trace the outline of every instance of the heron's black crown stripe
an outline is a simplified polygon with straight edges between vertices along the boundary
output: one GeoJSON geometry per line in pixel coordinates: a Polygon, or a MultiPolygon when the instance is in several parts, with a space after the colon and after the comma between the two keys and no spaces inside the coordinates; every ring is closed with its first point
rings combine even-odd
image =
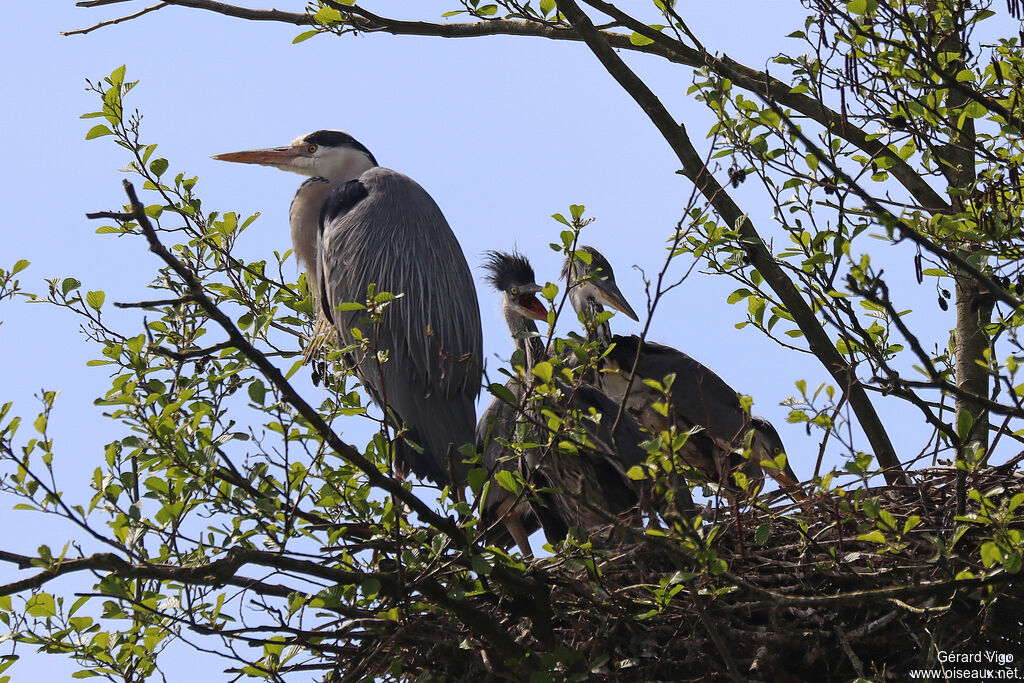
{"type": "Polygon", "coordinates": [[[485,255],[484,269],[489,272],[487,279],[498,291],[505,291],[513,285],[520,285],[531,284],[535,282],[535,274],[528,260],[522,255],[516,252],[510,253],[495,251],[487,251],[485,255]]]}
{"type": "Polygon", "coordinates": [[[306,143],[327,147],[348,147],[356,149],[366,154],[376,166],[377,163],[371,152],[363,145],[350,135],[342,131],[330,130],[321,130],[308,134],[304,139],[306,143]]]}

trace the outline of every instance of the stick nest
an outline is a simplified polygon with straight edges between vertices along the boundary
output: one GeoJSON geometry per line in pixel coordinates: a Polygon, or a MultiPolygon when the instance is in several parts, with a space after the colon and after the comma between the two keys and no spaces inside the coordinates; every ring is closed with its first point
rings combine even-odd
{"type": "Polygon", "coordinates": [[[450,612],[418,603],[405,619],[362,641],[327,680],[394,679],[468,681],[514,680],[713,681],[907,680],[910,669],[938,667],[939,652],[1012,654],[1014,664],[955,664],[952,668],[1018,668],[1024,678],[1024,583],[1012,554],[1013,538],[1019,555],[1023,520],[1010,510],[1015,496],[1024,501],[1024,475],[1016,469],[1018,460],[966,474],[966,514],[957,515],[957,469],[936,466],[910,473],[911,484],[858,489],[816,500],[806,511],[777,496],[764,496],[737,519],[727,511],[701,526],[706,542],[691,545],[670,536],[650,535],[635,542],[601,550],[576,549],[532,563],[523,574],[544,589],[525,596],[493,583],[473,604],[488,616],[488,633],[472,629],[450,612]],[[1007,549],[1002,561],[986,563],[984,545],[1002,539],[1007,549]]]}

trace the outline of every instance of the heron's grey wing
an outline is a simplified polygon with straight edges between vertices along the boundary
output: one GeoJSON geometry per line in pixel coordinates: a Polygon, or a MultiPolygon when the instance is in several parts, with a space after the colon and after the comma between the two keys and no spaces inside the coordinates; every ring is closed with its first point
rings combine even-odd
{"type": "MultiPolygon", "coordinates": [[[[477,424],[476,437],[477,448],[482,452],[481,465],[490,473],[503,469],[520,471],[527,480],[531,480],[535,488],[542,489],[551,486],[541,471],[531,473],[524,462],[507,458],[509,451],[500,441],[513,438],[519,411],[516,407],[496,397],[484,412],[477,424]]],[[[520,517],[527,534],[533,534],[540,526],[544,529],[546,538],[553,543],[563,540],[567,534],[568,527],[553,508],[548,492],[524,501],[530,512],[520,517]]],[[[481,510],[481,523],[486,527],[492,526],[503,503],[514,497],[512,493],[494,484],[481,510]]],[[[503,527],[491,541],[511,546],[511,537],[503,527]]],[[[510,381],[505,386],[519,399],[523,396],[520,382],[510,381]]]]}
{"type": "Polygon", "coordinates": [[[628,412],[624,412],[617,427],[618,447],[612,431],[619,409],[619,404],[598,388],[588,384],[583,384],[572,390],[570,407],[587,416],[592,408],[601,419],[596,423],[591,420],[584,420],[583,425],[588,437],[600,451],[610,454],[623,477],[628,469],[645,461],[647,453],[638,444],[647,439],[635,418],[628,412]]]}
{"type": "MultiPolygon", "coordinates": [[[[480,417],[475,432],[475,445],[482,455],[480,463],[492,479],[497,470],[507,470],[512,471],[519,468],[511,459],[505,459],[509,454],[507,448],[502,445],[501,440],[510,438],[515,427],[516,409],[499,398],[495,398],[480,417]]],[[[512,494],[501,486],[493,485],[481,510],[482,521],[493,524],[495,513],[512,494]]],[[[509,384],[505,385],[514,391],[514,387],[509,384]]]]}
{"type": "MultiPolygon", "coordinates": [[[[750,418],[741,405],[736,391],[711,370],[682,351],[656,343],[644,342],[637,371],[639,378],[661,380],[674,372],[675,378],[671,391],[672,403],[677,415],[690,424],[702,426],[713,440],[724,447],[734,446],[748,429],[750,418]]],[[[609,360],[613,362],[626,374],[632,366],[639,342],[639,337],[615,335],[613,341],[615,345],[609,354],[609,360]]],[[[636,391],[643,391],[642,385],[634,381],[636,391]]]]}
{"type": "Polygon", "coordinates": [[[480,388],[482,337],[476,293],[469,267],[456,238],[438,207],[422,187],[404,175],[384,168],[373,168],[351,183],[335,187],[323,208],[320,244],[320,266],[323,298],[344,341],[352,341],[351,329],[357,328],[370,343],[370,354],[357,360],[361,378],[378,404],[384,402],[409,428],[408,439],[422,447],[422,454],[403,446],[398,454],[418,476],[443,484],[450,484],[450,468],[462,483],[467,469],[454,449],[473,440],[475,421],[474,402],[480,388]],[[403,295],[391,303],[376,326],[368,324],[365,311],[340,311],[338,305],[348,302],[365,303],[370,284],[376,284],[377,291],[403,295]],[[379,366],[373,352],[387,352],[387,361],[379,366]]]}
{"type": "Polygon", "coordinates": [[[633,484],[625,474],[628,467],[641,461],[644,456],[637,444],[642,440],[642,433],[633,418],[627,414],[620,423],[618,452],[613,442],[611,428],[619,407],[598,389],[589,385],[576,387],[563,387],[563,392],[571,396],[569,408],[580,412],[582,419],[578,424],[586,434],[590,444],[578,446],[576,453],[564,452],[555,447],[538,459],[538,468],[559,493],[550,497],[551,504],[565,524],[592,529],[605,526],[608,522],[606,515],[616,516],[634,507],[639,500],[633,484]],[[596,423],[587,417],[591,408],[597,409],[600,420],[596,423]],[[631,426],[633,430],[622,429],[624,424],[631,426]]]}
{"type": "Polygon", "coordinates": [[[317,296],[321,309],[328,321],[335,325],[334,308],[330,303],[328,291],[331,278],[326,270],[328,263],[325,257],[325,234],[332,224],[350,211],[360,202],[368,196],[368,192],[365,186],[358,180],[352,180],[337,186],[331,190],[321,209],[319,232],[317,243],[317,257],[316,278],[317,296]]]}
{"type": "MultiPolygon", "coordinates": [[[[589,438],[603,451],[617,454],[613,472],[605,467],[598,471],[603,483],[602,494],[609,509],[628,510],[637,503],[638,499],[653,495],[650,482],[630,479],[625,473],[632,467],[646,461],[648,453],[639,445],[650,437],[629,411],[624,411],[617,427],[617,450],[612,430],[619,410],[619,403],[598,388],[583,384],[574,395],[573,407],[586,413],[592,406],[602,418],[598,425],[588,421],[586,427],[589,438]]],[[[662,517],[690,512],[695,508],[689,487],[684,477],[674,472],[665,481],[671,491],[666,500],[652,501],[662,517]]],[[[695,466],[694,456],[714,467],[716,447],[703,433],[695,433],[688,438],[681,454],[689,464],[695,466]]]]}

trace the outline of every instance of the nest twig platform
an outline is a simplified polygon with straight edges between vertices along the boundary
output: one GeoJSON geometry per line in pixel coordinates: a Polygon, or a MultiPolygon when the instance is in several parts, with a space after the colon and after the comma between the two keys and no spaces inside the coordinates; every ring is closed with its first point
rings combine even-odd
{"type": "Polygon", "coordinates": [[[526,571],[551,589],[549,594],[533,596],[541,612],[517,597],[497,594],[481,595],[477,602],[500,632],[509,635],[523,655],[516,661],[495,656],[486,636],[472,631],[446,611],[419,610],[360,647],[358,673],[344,665],[331,680],[357,680],[365,676],[467,681],[530,680],[530,672],[545,671],[555,679],[625,681],[759,681],[906,680],[911,669],[942,667],[940,653],[994,653],[1015,660],[997,669],[1017,666],[1024,679],[1024,584],[1011,556],[1014,537],[1019,551],[1023,519],[1009,509],[1016,495],[1024,501],[1024,477],[1014,462],[968,474],[967,487],[978,492],[968,499],[966,515],[956,515],[956,468],[936,467],[912,472],[912,484],[900,487],[861,488],[818,500],[814,507],[804,511],[787,502],[761,503],[741,513],[742,544],[731,515],[720,520],[714,540],[694,548],[668,536],[650,535],[637,543],[600,552],[577,552],[540,560],[526,571]],[[982,546],[1003,539],[1007,554],[1001,563],[985,562],[982,546]]]}

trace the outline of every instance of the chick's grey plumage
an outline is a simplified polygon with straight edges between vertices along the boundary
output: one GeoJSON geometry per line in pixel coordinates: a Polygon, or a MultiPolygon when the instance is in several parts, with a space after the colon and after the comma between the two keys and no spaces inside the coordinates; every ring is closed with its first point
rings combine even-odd
{"type": "MultiPolygon", "coordinates": [[[[541,443],[548,442],[547,421],[541,414],[542,407],[553,411],[568,422],[572,414],[580,415],[573,426],[580,430],[583,443],[576,443],[578,453],[561,452],[557,447],[529,449],[524,455],[525,462],[515,463],[537,488],[550,487],[558,492],[542,494],[532,500],[533,520],[520,508],[514,511],[529,532],[529,524],[539,521],[549,541],[555,542],[564,539],[569,527],[578,526],[592,531],[606,526],[617,517],[629,513],[636,507],[638,496],[625,472],[645,459],[646,453],[638,446],[644,437],[638,424],[630,415],[624,414],[618,426],[617,439],[613,437],[612,428],[619,411],[616,403],[591,384],[570,385],[556,378],[553,383],[563,397],[560,401],[549,398],[523,406],[512,406],[495,400],[478,426],[478,439],[490,431],[492,439],[510,438],[517,417],[522,414],[529,423],[529,439],[541,443]]],[[[535,316],[523,315],[523,309],[512,304],[516,292],[540,290],[533,280],[533,271],[522,256],[491,252],[488,267],[492,274],[491,283],[506,294],[504,308],[510,331],[526,355],[525,377],[530,378],[534,364],[545,358],[546,353],[536,333],[535,316]],[[502,276],[508,272],[518,272],[518,280],[502,276]]],[[[484,449],[484,462],[500,468],[510,466],[499,461],[506,455],[500,446],[484,449]]],[[[527,393],[521,382],[510,386],[520,404],[527,393]]],[[[498,510],[509,494],[501,493],[487,506],[498,510]]]]}
{"type": "MultiPolygon", "coordinates": [[[[486,254],[485,268],[488,282],[503,295],[503,311],[516,350],[521,352],[526,369],[531,368],[544,357],[545,350],[531,316],[539,319],[545,316],[543,307],[535,297],[537,288],[532,267],[521,255],[491,251],[486,254]]],[[[564,538],[568,530],[561,518],[540,499],[533,506],[526,497],[517,495],[497,485],[492,485],[481,507],[481,526],[488,530],[487,541],[508,548],[513,540],[525,557],[532,557],[528,536],[543,525],[550,541],[564,538]]],[[[493,399],[478,421],[475,438],[478,450],[482,453],[481,464],[493,479],[498,471],[518,471],[540,489],[547,485],[541,472],[530,473],[525,462],[521,462],[504,444],[514,437],[517,424],[525,418],[523,414],[526,391],[522,377],[513,377],[504,384],[514,397],[515,405],[497,397],[493,399]]]]}
{"type": "Polygon", "coordinates": [[[290,219],[293,245],[320,310],[332,321],[344,343],[352,341],[351,329],[358,328],[370,342],[371,354],[352,354],[358,375],[377,405],[386,405],[409,431],[396,447],[399,465],[407,465],[414,473],[442,485],[464,483],[467,470],[455,448],[472,441],[475,422],[474,402],[481,382],[482,335],[475,290],[470,270],[457,240],[436,203],[420,185],[401,173],[379,166],[370,151],[342,131],[319,131],[300,137],[288,146],[216,155],[221,160],[269,165],[308,176],[291,202],[290,219]],[[364,303],[371,282],[381,291],[404,295],[391,303],[376,328],[364,322],[365,312],[336,310],[344,302],[364,303]],[[387,351],[387,361],[379,368],[372,351],[387,351]],[[421,453],[407,442],[419,445],[421,453]]]}
{"type": "MultiPolygon", "coordinates": [[[[570,289],[569,296],[574,308],[588,326],[588,338],[610,348],[602,360],[597,380],[601,388],[618,401],[626,400],[626,408],[649,430],[656,433],[675,425],[684,428],[699,426],[703,430],[691,436],[681,454],[687,462],[719,483],[729,484],[729,472],[742,468],[749,478],[759,477],[762,471],[761,462],[785,452],[780,437],[772,425],[762,418],[752,418],[743,407],[735,390],[712,370],[683,352],[668,346],[640,340],[637,336],[611,335],[607,322],[594,324],[594,318],[608,304],[637,320],[636,316],[618,289],[611,266],[601,253],[591,246],[581,246],[576,251],[588,254],[585,260],[570,257],[564,264],[562,273],[570,289]],[[671,390],[671,408],[666,416],[652,407],[662,396],[642,382],[645,378],[663,382],[670,373],[676,375],[671,390]],[[751,457],[747,462],[735,454],[750,437],[751,457]],[[631,385],[628,379],[636,361],[636,377],[631,385]]],[[[797,486],[798,479],[787,461],[782,471],[768,466],[768,472],[800,500],[804,497],[797,486]]]]}

